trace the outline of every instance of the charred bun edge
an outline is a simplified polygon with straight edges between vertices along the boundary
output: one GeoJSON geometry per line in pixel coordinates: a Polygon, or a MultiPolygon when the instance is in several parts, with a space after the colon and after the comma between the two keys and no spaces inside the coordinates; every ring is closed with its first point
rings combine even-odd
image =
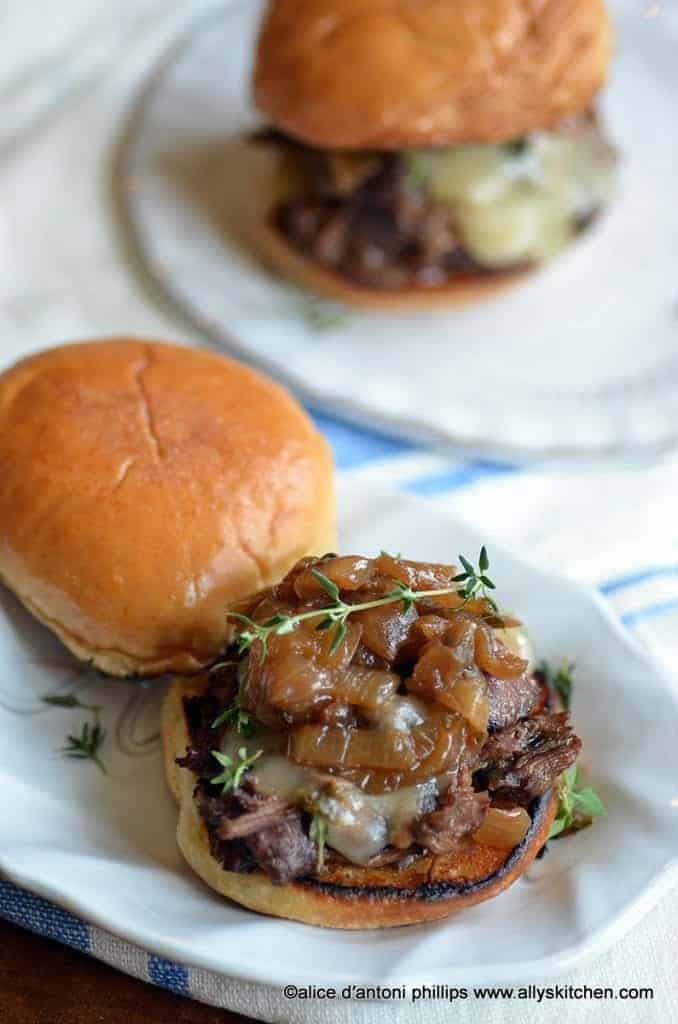
{"type": "MultiPolygon", "coordinates": [[[[545,844],[558,804],[557,790],[553,788],[534,802],[531,809],[532,823],[522,842],[509,853],[501,865],[486,875],[464,883],[454,881],[454,869],[450,866],[449,879],[438,879],[409,888],[377,884],[341,884],[309,878],[275,886],[262,871],[241,874],[224,870],[211,854],[206,828],[199,815],[193,796],[193,773],[176,765],[174,759],[184,753],[189,740],[183,705],[184,698],[201,694],[207,686],[207,676],[191,680],[176,679],[168,692],[162,709],[162,736],[166,777],[170,790],[180,806],[177,841],[184,858],[205,883],[220,894],[255,911],[319,926],[344,929],[366,929],[418,923],[444,918],[455,911],[487,900],[501,893],[522,875],[545,844]]],[[[369,878],[369,869],[352,869],[352,876],[363,871],[369,878]]],[[[382,869],[397,878],[398,868],[382,869]]]]}

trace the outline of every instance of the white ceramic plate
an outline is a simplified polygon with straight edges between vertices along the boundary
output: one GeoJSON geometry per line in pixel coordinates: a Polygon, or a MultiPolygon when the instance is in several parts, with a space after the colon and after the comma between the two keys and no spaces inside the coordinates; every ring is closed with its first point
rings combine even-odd
{"type": "MultiPolygon", "coordinates": [[[[270,983],[511,982],[551,977],[610,945],[678,880],[678,746],[675,742],[678,694],[667,676],[616,622],[601,599],[563,579],[536,571],[508,552],[491,548],[492,572],[504,603],[524,615],[540,654],[552,659],[573,656],[579,667],[573,718],[585,744],[584,766],[608,805],[608,815],[589,830],[552,845],[548,855],[503,896],[440,923],[378,932],[341,933],[260,917],[217,898],[183,864],[174,845],[176,811],[165,788],[156,733],[162,686],[93,681],[76,667],[46,631],[31,620],[5,591],[0,592],[0,774],[4,808],[0,822],[0,868],[10,879],[155,953],[235,977],[270,983]],[[40,695],[76,687],[84,700],[104,705],[103,720],[110,734],[105,750],[107,777],[90,764],[67,761],[56,752],[66,732],[80,725],[83,713],[46,707],[40,695]]],[[[442,560],[478,551],[483,538],[416,499],[345,488],[341,496],[343,550],[401,549],[413,557],[442,560]]]]}
{"type": "Polygon", "coordinates": [[[678,205],[675,200],[675,168],[678,161],[675,102],[678,91],[678,10],[668,4],[646,6],[632,0],[612,0],[618,40],[613,76],[603,101],[606,123],[622,154],[620,196],[607,215],[585,237],[525,284],[475,308],[418,315],[351,315],[342,325],[320,332],[309,324],[309,299],[266,272],[249,250],[251,172],[235,143],[254,122],[247,91],[253,41],[261,0],[224,6],[198,21],[186,39],[155,70],[131,120],[120,159],[121,206],[135,246],[156,287],[204,334],[287,381],[303,396],[341,414],[417,438],[469,444],[502,452],[598,453],[633,449],[653,452],[676,444],[675,392],[678,385],[678,289],[674,273],[678,258],[678,205]]]}

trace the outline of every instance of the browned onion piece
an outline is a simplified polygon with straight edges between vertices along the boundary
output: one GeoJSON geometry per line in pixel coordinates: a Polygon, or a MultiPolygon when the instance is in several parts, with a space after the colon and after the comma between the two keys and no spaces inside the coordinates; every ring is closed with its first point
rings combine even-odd
{"type": "Polygon", "coordinates": [[[523,675],[528,666],[528,662],[515,654],[496,637],[488,626],[481,625],[476,629],[475,640],[475,659],[479,668],[498,679],[512,679],[523,675]]]}
{"type": "Polygon", "coordinates": [[[405,612],[400,604],[388,604],[356,613],[352,617],[353,621],[362,626],[362,644],[375,654],[389,662],[395,661],[400,650],[407,640],[410,628],[419,615],[413,606],[405,612]]]}
{"type": "Polygon", "coordinates": [[[358,666],[350,666],[341,672],[334,673],[333,694],[335,698],[350,705],[372,709],[378,707],[395,694],[401,681],[396,674],[380,670],[365,668],[358,666]]]}
{"type": "Polygon", "coordinates": [[[375,567],[378,572],[389,579],[395,579],[407,585],[415,590],[425,590],[442,589],[450,586],[451,580],[456,572],[455,566],[433,563],[432,564],[393,558],[387,554],[383,554],[375,560],[375,567]]]}
{"type": "Polygon", "coordinates": [[[486,686],[484,678],[478,671],[459,660],[454,651],[438,640],[433,640],[426,645],[410,679],[407,684],[409,691],[432,700],[462,715],[477,732],[484,732],[487,728],[489,709],[486,694],[486,686]]]}
{"type": "Polygon", "coordinates": [[[311,621],[307,621],[292,633],[269,637],[266,657],[262,662],[258,644],[254,644],[249,655],[246,674],[241,696],[243,707],[265,724],[273,725],[280,724],[281,718],[291,722],[304,720],[315,707],[333,700],[335,680],[347,669],[360,641],[361,627],[356,623],[348,622],[345,638],[335,651],[330,651],[332,638],[329,632],[318,632],[311,621]]]}
{"type": "Polygon", "coordinates": [[[409,733],[394,730],[329,728],[310,724],[300,726],[292,730],[289,737],[289,756],[296,762],[321,768],[356,769],[369,769],[387,773],[405,773],[408,779],[420,776],[427,778],[454,769],[466,750],[467,731],[460,716],[443,714],[433,716],[422,725],[413,727],[409,733]]]}
{"type": "Polygon", "coordinates": [[[405,771],[417,764],[414,740],[410,734],[400,732],[363,729],[346,730],[309,725],[299,726],[289,734],[289,756],[299,763],[326,768],[335,767],[356,768],[360,767],[380,769],[386,771],[405,771]]]}
{"type": "Polygon", "coordinates": [[[354,591],[365,587],[371,582],[375,575],[374,561],[360,556],[342,556],[306,569],[295,578],[294,589],[299,599],[315,598],[321,596],[325,593],[320,583],[313,573],[313,567],[337,585],[340,591],[354,591]]]}
{"type": "Polygon", "coordinates": [[[530,816],[524,808],[519,807],[506,810],[495,807],[491,807],[487,812],[481,826],[473,835],[473,839],[479,843],[499,849],[506,850],[512,849],[523,840],[531,824],[530,816]]]}

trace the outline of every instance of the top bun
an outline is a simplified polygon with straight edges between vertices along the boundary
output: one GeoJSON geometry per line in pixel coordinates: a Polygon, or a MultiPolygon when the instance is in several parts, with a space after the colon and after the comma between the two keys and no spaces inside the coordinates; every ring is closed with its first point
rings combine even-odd
{"type": "Polygon", "coordinates": [[[228,606],[281,578],[300,557],[335,547],[335,526],[330,450],[301,409],[283,389],[243,365],[207,352],[139,340],[117,339],[64,346],[25,359],[0,376],[0,578],[77,656],[114,675],[195,672],[219,653],[230,635],[225,615],[228,606]]]}
{"type": "Polygon", "coordinates": [[[468,142],[501,142],[553,127],[567,116],[585,111],[604,81],[611,51],[611,31],[603,0],[369,0],[271,0],[260,33],[254,81],[255,103],[277,128],[320,148],[381,149],[453,145],[468,142]]]}

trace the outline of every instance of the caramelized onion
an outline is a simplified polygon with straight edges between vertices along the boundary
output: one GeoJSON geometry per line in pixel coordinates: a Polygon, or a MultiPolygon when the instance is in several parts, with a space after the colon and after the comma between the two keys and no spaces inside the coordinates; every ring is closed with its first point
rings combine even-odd
{"type": "Polygon", "coordinates": [[[456,571],[454,566],[435,563],[426,563],[401,559],[396,559],[387,554],[382,554],[374,563],[377,571],[386,578],[398,580],[415,590],[423,590],[442,589],[450,586],[450,582],[456,571]]]}
{"type": "Polygon", "coordinates": [[[316,708],[333,700],[337,681],[347,669],[360,641],[361,627],[356,623],[348,623],[345,637],[336,650],[331,651],[332,637],[326,632],[318,632],[308,620],[293,632],[282,636],[275,635],[269,638],[266,657],[262,661],[257,643],[253,645],[249,655],[241,699],[243,707],[265,724],[302,721],[316,708]]]}
{"type": "Polygon", "coordinates": [[[502,850],[512,849],[521,843],[528,831],[531,824],[530,816],[524,808],[503,809],[491,807],[487,812],[480,828],[474,833],[473,837],[476,842],[502,850]]]}
{"type": "Polygon", "coordinates": [[[340,591],[354,591],[366,587],[373,579],[375,575],[374,564],[372,560],[359,556],[344,556],[334,558],[328,561],[322,561],[315,566],[310,566],[297,576],[294,583],[294,591],[301,600],[323,596],[325,592],[321,584],[313,573],[314,568],[336,584],[340,591]]]}
{"type": "Polygon", "coordinates": [[[405,612],[399,604],[388,604],[353,614],[352,619],[362,627],[362,643],[375,654],[388,662],[392,662],[397,659],[400,650],[407,640],[410,629],[419,616],[414,605],[405,612]]]}
{"type": "Polygon", "coordinates": [[[475,636],[475,659],[479,668],[498,679],[512,679],[523,675],[528,666],[528,662],[514,653],[497,638],[489,627],[483,624],[477,628],[475,636]]]}
{"type": "Polygon", "coordinates": [[[407,684],[410,692],[426,697],[462,715],[477,732],[486,732],[489,713],[485,679],[479,672],[459,659],[453,650],[436,639],[426,645],[410,679],[407,684]]]}
{"type": "Polygon", "coordinates": [[[361,728],[348,730],[311,724],[302,725],[292,730],[289,737],[289,755],[295,762],[321,768],[376,770],[387,774],[402,773],[409,781],[420,778],[428,778],[455,769],[468,747],[467,731],[462,719],[456,715],[444,713],[432,716],[423,723],[412,728],[409,732],[361,728]]]}

